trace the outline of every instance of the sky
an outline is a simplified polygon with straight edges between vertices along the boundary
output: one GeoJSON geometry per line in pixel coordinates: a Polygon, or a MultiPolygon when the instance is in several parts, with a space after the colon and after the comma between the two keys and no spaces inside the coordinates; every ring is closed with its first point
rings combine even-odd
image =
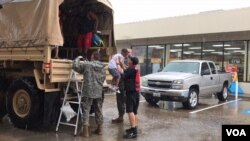
{"type": "Polygon", "coordinates": [[[114,12],[114,16],[115,24],[134,22],[139,21],[155,19],[169,17],[179,16],[184,15],[195,14],[201,12],[211,11],[218,10],[224,10],[235,9],[239,8],[250,7],[250,0],[110,0],[113,6],[114,12]]]}

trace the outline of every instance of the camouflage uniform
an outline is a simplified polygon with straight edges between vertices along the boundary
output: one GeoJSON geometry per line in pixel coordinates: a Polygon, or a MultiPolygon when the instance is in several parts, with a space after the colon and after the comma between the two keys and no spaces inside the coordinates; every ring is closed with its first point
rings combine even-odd
{"type": "Polygon", "coordinates": [[[83,94],[83,125],[88,126],[89,126],[89,115],[90,109],[92,104],[94,104],[95,110],[95,117],[97,124],[102,124],[103,122],[102,105],[103,101],[102,99],[103,83],[105,79],[106,75],[105,69],[104,68],[104,64],[103,64],[99,61],[85,61],[84,63],[80,63],[80,59],[79,57],[74,60],[73,64],[73,68],[75,71],[84,75],[83,94]]]}

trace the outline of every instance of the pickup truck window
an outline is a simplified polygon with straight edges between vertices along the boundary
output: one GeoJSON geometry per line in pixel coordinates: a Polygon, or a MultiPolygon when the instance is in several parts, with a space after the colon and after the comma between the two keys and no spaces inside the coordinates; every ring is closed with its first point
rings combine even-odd
{"type": "Polygon", "coordinates": [[[172,62],[168,64],[167,64],[165,68],[164,67],[163,72],[181,72],[186,73],[199,74],[199,63],[195,62],[172,62]]]}
{"type": "Polygon", "coordinates": [[[216,74],[216,69],[213,63],[211,62],[209,62],[209,64],[212,74],[216,74]]]}
{"type": "Polygon", "coordinates": [[[201,70],[201,74],[204,75],[210,75],[210,72],[208,64],[205,62],[203,64],[202,62],[201,70]]]}

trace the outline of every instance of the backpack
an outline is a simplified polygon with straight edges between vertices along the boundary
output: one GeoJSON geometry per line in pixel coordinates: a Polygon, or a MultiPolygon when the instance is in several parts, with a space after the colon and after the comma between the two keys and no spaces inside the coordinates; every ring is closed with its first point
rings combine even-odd
{"type": "Polygon", "coordinates": [[[93,34],[92,41],[94,44],[95,45],[99,47],[102,46],[104,46],[104,43],[100,36],[96,35],[98,34],[93,34]]]}

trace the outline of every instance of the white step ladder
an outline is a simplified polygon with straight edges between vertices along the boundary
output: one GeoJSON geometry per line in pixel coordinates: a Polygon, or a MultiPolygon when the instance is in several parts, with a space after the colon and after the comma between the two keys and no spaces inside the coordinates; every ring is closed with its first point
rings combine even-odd
{"type": "Polygon", "coordinates": [[[81,100],[82,96],[83,80],[77,78],[76,72],[73,70],[71,70],[70,77],[67,83],[66,91],[65,92],[62,106],[61,106],[59,118],[57,123],[56,132],[58,131],[59,127],[60,124],[64,125],[71,126],[75,127],[74,135],[78,134],[77,133],[79,118],[79,116],[83,117],[82,111],[81,100]],[[74,124],[70,123],[66,121],[67,122],[62,122],[61,119],[62,119],[63,107],[68,103],[78,104],[78,108],[76,120],[74,124]],[[72,83],[75,84],[77,96],[77,101],[73,101],[72,99],[73,98],[69,96],[69,90],[71,85],[72,87],[72,83]]]}

